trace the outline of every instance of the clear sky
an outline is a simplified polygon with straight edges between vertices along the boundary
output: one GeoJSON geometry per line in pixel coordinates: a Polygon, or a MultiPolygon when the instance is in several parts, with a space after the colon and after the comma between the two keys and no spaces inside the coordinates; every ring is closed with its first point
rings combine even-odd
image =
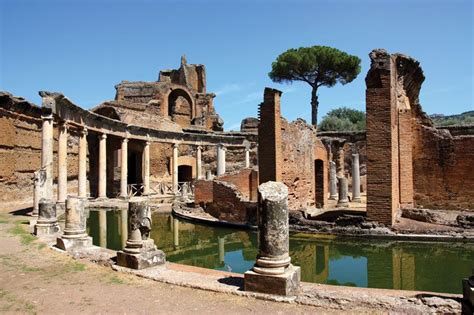
{"type": "Polygon", "coordinates": [[[0,0],[0,88],[39,104],[38,90],[60,91],[81,107],[90,108],[105,100],[113,99],[115,94],[114,85],[122,80],[135,81],[157,81],[159,69],[179,68],[180,56],[186,54],[188,63],[206,64],[208,91],[216,93],[215,106],[225,122],[225,129],[238,129],[242,118],[257,115],[257,108],[263,97],[263,89],[267,86],[282,90],[282,112],[290,121],[300,116],[310,122],[310,88],[305,83],[283,84],[273,83],[268,77],[272,62],[281,53],[290,48],[317,45],[331,46],[362,58],[362,72],[350,85],[319,89],[319,120],[329,109],[344,106],[365,110],[365,78],[369,65],[368,53],[374,48],[386,48],[390,53],[401,52],[420,60],[426,77],[420,96],[422,106],[427,113],[455,114],[473,109],[473,0],[431,0],[287,1],[210,1],[120,1],[0,0]]]}

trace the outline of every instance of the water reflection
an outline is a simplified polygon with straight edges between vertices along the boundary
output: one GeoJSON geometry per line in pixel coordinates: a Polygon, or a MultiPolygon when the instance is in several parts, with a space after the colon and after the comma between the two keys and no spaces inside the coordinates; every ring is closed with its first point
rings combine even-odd
{"type": "MultiPolygon", "coordinates": [[[[425,290],[439,292],[461,293],[461,279],[469,275],[474,265],[474,244],[423,243],[337,238],[324,238],[301,234],[295,234],[290,237],[290,254],[295,265],[301,266],[302,281],[363,287],[403,289],[408,290],[425,290]]],[[[213,227],[188,223],[167,215],[154,214],[152,218],[152,230],[151,235],[156,245],[166,253],[168,261],[214,269],[243,273],[253,266],[257,252],[257,236],[255,232],[213,227]]],[[[124,246],[127,237],[126,226],[126,211],[106,211],[102,218],[97,212],[92,211],[88,223],[88,230],[96,245],[102,244],[111,249],[118,250],[124,246]]]]}

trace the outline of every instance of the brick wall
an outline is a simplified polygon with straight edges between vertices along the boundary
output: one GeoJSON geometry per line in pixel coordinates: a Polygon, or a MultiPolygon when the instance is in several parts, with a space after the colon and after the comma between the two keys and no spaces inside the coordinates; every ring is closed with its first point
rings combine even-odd
{"type": "Polygon", "coordinates": [[[243,169],[239,171],[229,174],[225,174],[221,176],[217,177],[217,180],[230,183],[236,186],[239,191],[244,197],[247,200],[256,202],[258,198],[258,191],[257,193],[258,185],[258,172],[252,169],[243,169]]]}

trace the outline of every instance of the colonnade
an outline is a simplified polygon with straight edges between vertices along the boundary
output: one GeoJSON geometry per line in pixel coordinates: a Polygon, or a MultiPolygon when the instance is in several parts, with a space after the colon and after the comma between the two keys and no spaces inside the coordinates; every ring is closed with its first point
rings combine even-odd
{"type": "MultiPolygon", "coordinates": [[[[35,207],[41,198],[53,200],[53,147],[54,143],[53,132],[53,113],[44,112],[42,116],[42,141],[41,168],[45,175],[45,180],[40,187],[35,187],[35,207]]],[[[57,202],[65,203],[68,193],[68,176],[67,172],[68,164],[68,140],[70,125],[65,121],[59,121],[58,126],[59,133],[58,137],[57,185],[57,202]]],[[[83,126],[78,129],[78,189],[77,196],[82,197],[87,197],[87,160],[88,142],[87,137],[89,133],[87,127],[83,126]]],[[[107,133],[98,133],[98,172],[97,199],[107,199],[107,133]]],[[[119,198],[128,198],[128,147],[129,137],[128,133],[121,139],[120,156],[120,191],[119,198]]],[[[142,176],[143,186],[142,194],[146,195],[150,193],[150,140],[148,136],[143,145],[142,176]]],[[[172,150],[172,184],[174,193],[178,193],[178,143],[173,143],[172,150]]],[[[226,171],[226,148],[222,143],[217,146],[217,176],[223,175],[226,171]]],[[[202,166],[202,145],[196,145],[196,179],[203,179],[202,166]]],[[[249,148],[245,148],[245,168],[250,167],[250,157],[249,148]]]]}

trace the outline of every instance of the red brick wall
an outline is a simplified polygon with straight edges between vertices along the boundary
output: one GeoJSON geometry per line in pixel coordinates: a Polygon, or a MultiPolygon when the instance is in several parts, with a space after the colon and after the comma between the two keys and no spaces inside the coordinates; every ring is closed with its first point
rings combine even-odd
{"type": "Polygon", "coordinates": [[[258,191],[257,193],[258,185],[258,172],[252,169],[243,169],[238,172],[224,175],[218,177],[217,180],[227,182],[232,184],[236,186],[239,191],[247,200],[256,202],[258,198],[258,191]]]}
{"type": "Polygon", "coordinates": [[[202,180],[196,180],[195,183],[195,203],[198,204],[204,204],[210,202],[212,202],[214,198],[213,186],[213,182],[212,181],[202,180]]]}
{"type": "Polygon", "coordinates": [[[408,207],[413,206],[413,167],[412,144],[413,139],[411,109],[399,110],[399,157],[400,161],[399,168],[400,179],[399,183],[400,197],[400,203],[401,207],[408,207]]]}
{"type": "Polygon", "coordinates": [[[282,160],[281,143],[281,120],[280,103],[281,91],[269,88],[265,88],[264,95],[264,101],[259,107],[259,116],[260,120],[258,138],[259,147],[258,149],[259,171],[259,180],[261,184],[268,181],[281,181],[282,166],[281,165],[282,160]]]}

